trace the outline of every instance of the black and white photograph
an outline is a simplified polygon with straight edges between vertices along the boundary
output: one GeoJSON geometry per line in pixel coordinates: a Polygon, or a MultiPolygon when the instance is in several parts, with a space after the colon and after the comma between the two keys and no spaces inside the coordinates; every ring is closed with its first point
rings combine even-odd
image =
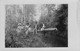
{"type": "Polygon", "coordinates": [[[53,47],[51,48],[58,47],[68,47],[68,4],[56,4],[52,3],[54,4],[6,4],[5,7],[5,48],[40,48],[45,47],[43,48],[49,47],[53,47]]]}

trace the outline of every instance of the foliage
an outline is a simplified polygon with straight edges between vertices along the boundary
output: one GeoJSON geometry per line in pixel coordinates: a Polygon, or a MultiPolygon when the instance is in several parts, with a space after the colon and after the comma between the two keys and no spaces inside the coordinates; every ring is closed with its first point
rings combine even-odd
{"type": "Polygon", "coordinates": [[[23,5],[23,7],[21,7],[18,5],[6,5],[6,18],[5,31],[5,35],[6,33],[5,38],[5,47],[38,47],[42,46],[40,47],[49,46],[47,45],[57,47],[62,46],[66,46],[68,45],[67,41],[68,43],[68,5],[66,4],[62,4],[60,8],[58,9],[59,10],[55,9],[55,4],[43,4],[42,9],[43,7],[43,11],[45,8],[48,10],[47,13],[45,11],[44,14],[42,14],[39,21],[37,25],[39,27],[36,29],[41,29],[43,23],[44,25],[45,23],[46,28],[52,28],[56,27],[58,29],[57,31],[53,31],[35,34],[32,33],[34,32],[29,32],[27,36],[24,29],[22,29],[21,33],[17,33],[16,28],[17,30],[18,24],[19,23],[20,23],[24,26],[27,24],[29,24],[30,27],[34,29],[36,23],[33,19],[33,15],[35,15],[35,5],[28,4],[30,5],[23,5]]]}

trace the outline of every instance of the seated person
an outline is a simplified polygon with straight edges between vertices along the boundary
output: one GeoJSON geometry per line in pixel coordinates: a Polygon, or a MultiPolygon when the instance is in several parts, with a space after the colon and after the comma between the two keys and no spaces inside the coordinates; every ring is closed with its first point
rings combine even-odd
{"type": "Polygon", "coordinates": [[[21,25],[23,24],[19,23],[17,29],[16,30],[18,34],[19,32],[20,34],[21,30],[25,27],[21,25]]]}
{"type": "Polygon", "coordinates": [[[41,29],[42,30],[44,30],[45,26],[44,23],[41,29]]]}
{"type": "Polygon", "coordinates": [[[28,25],[26,25],[25,28],[26,28],[26,32],[24,33],[29,34],[27,33],[32,32],[32,28],[28,25]]]}

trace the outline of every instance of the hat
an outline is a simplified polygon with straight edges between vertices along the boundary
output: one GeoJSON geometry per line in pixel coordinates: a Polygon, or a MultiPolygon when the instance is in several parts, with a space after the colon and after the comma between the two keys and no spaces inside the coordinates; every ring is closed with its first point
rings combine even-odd
{"type": "Polygon", "coordinates": [[[18,25],[21,25],[21,23],[18,23],[18,25]]]}

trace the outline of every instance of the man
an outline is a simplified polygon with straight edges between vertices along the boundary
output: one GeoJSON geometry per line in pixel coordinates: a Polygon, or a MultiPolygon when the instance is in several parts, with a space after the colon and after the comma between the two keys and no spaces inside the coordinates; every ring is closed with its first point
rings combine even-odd
{"type": "Polygon", "coordinates": [[[32,32],[32,28],[28,25],[25,26],[26,30],[26,34],[27,36],[29,32],[32,32]]]}

